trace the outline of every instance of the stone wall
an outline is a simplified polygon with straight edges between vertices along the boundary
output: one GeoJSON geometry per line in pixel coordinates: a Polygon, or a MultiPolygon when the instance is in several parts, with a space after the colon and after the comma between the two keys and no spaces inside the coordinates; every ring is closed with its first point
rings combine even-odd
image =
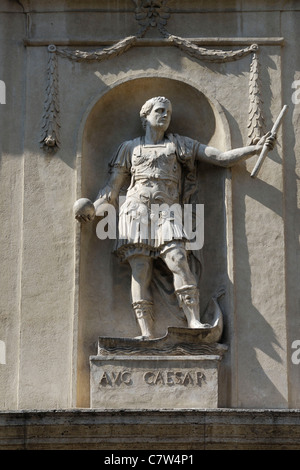
{"type": "Polygon", "coordinates": [[[165,25],[159,21],[141,37],[137,37],[144,25],[136,16],[136,4],[131,0],[44,1],[37,0],[3,1],[0,7],[0,79],[6,83],[6,104],[0,104],[1,206],[0,257],[1,261],[0,338],[5,344],[5,364],[0,362],[0,410],[89,407],[88,357],[95,353],[98,335],[136,334],[136,326],[129,309],[127,270],[119,267],[110,255],[110,244],[97,239],[94,225],[80,229],[73,216],[72,207],[78,196],[94,198],[105,179],[106,166],[113,152],[121,142],[140,134],[138,112],[145,99],[154,94],[170,94],[174,105],[174,130],[224,149],[247,145],[250,130],[256,131],[249,115],[249,97],[258,103],[258,129],[264,117],[266,131],[270,129],[284,103],[290,107],[278,136],[278,145],[266,160],[257,179],[249,177],[257,157],[230,170],[204,168],[200,187],[212,189],[210,197],[202,195],[207,211],[205,242],[206,272],[203,281],[203,304],[220,283],[227,287],[223,306],[226,321],[223,342],[230,347],[221,366],[219,406],[230,408],[299,408],[299,366],[291,361],[293,341],[299,339],[299,190],[298,186],[299,156],[299,104],[292,100],[294,82],[300,79],[300,62],[297,46],[300,24],[300,7],[296,1],[235,1],[170,1],[165,25]],[[191,45],[208,49],[234,51],[254,45],[259,45],[237,60],[212,62],[191,54],[191,45]],[[125,51],[121,48],[112,57],[76,60],[69,55],[76,50],[88,52],[114,46],[121,40],[133,37],[125,51]],[[162,27],[175,36],[190,39],[185,49],[162,36],[162,27]],[[56,138],[56,148],[43,145],[46,131],[56,138]],[[259,66],[260,96],[254,68],[259,66]]]}

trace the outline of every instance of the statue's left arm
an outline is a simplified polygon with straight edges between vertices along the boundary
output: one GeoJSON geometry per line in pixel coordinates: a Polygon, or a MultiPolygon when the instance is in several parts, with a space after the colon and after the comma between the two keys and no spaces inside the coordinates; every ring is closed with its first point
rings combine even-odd
{"type": "Polygon", "coordinates": [[[216,165],[224,167],[230,167],[241,161],[245,160],[252,156],[259,154],[265,143],[271,150],[274,148],[276,137],[269,132],[260,139],[257,144],[234,149],[227,151],[223,152],[213,147],[200,144],[197,149],[196,158],[198,160],[207,162],[216,165]]]}

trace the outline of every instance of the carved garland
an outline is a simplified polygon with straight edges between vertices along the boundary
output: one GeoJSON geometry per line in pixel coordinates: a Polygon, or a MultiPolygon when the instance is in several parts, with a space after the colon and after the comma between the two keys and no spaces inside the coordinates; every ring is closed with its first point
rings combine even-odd
{"type": "Polygon", "coordinates": [[[254,52],[251,63],[250,67],[249,90],[249,110],[248,133],[248,143],[249,145],[259,139],[265,132],[265,123],[263,115],[261,110],[263,102],[261,96],[261,84],[259,74],[259,65],[258,54],[254,52]]]}
{"type": "Polygon", "coordinates": [[[134,0],[137,6],[136,11],[136,17],[141,27],[137,35],[128,37],[118,42],[113,46],[93,51],[74,51],[58,48],[53,45],[48,46],[47,86],[42,128],[41,145],[48,152],[55,151],[60,147],[59,132],[60,127],[59,119],[57,55],[74,61],[101,61],[110,59],[124,53],[134,46],[150,27],[156,27],[168,42],[198,60],[220,63],[238,60],[252,53],[252,59],[250,67],[249,88],[249,102],[248,145],[260,138],[264,131],[264,119],[262,113],[262,104],[259,74],[258,48],[256,44],[237,50],[213,50],[200,47],[186,39],[169,34],[165,27],[169,14],[169,10],[166,6],[167,0],[163,1],[134,0]]]}
{"type": "Polygon", "coordinates": [[[42,133],[40,142],[43,149],[47,152],[52,152],[56,150],[60,147],[60,138],[59,133],[60,129],[59,114],[58,79],[56,47],[51,44],[48,48],[47,82],[46,97],[44,104],[44,110],[42,126],[42,133]]]}

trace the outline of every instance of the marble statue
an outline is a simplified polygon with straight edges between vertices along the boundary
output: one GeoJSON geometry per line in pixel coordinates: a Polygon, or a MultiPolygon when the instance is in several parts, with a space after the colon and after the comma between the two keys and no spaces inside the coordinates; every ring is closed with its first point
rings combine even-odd
{"type": "Polygon", "coordinates": [[[150,286],[152,275],[153,260],[158,256],[163,260],[173,275],[174,290],[186,318],[188,329],[204,329],[210,326],[200,321],[199,304],[199,292],[196,279],[189,265],[186,246],[187,238],[185,231],[178,224],[178,217],[172,212],[167,225],[163,223],[164,211],[154,213],[153,206],[167,205],[176,208],[181,207],[188,202],[190,195],[196,190],[195,179],[195,164],[197,160],[224,167],[229,167],[261,152],[264,145],[270,149],[274,148],[276,136],[269,133],[262,137],[256,144],[223,152],[185,136],[167,133],[172,113],[172,104],[166,97],[154,97],[146,102],[141,108],[140,115],[145,134],[141,137],[125,142],[121,145],[110,163],[110,175],[106,186],[100,190],[95,203],[88,200],[81,204],[77,203],[75,210],[75,218],[81,222],[92,220],[101,206],[108,203],[117,207],[120,190],[129,176],[131,181],[127,190],[125,200],[119,211],[118,238],[116,252],[120,259],[129,263],[132,271],[131,293],[132,305],[141,333],[140,339],[150,339],[154,337],[153,328],[153,303],[150,286]],[[156,224],[155,235],[147,228],[155,216],[159,219],[156,224]]]}

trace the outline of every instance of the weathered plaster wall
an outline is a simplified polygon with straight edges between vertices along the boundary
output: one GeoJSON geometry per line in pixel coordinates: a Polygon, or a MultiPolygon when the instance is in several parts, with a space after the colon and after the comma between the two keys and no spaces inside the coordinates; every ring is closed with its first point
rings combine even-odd
{"type": "Polygon", "coordinates": [[[25,28],[24,15],[20,13],[20,6],[8,5],[12,2],[4,2],[4,11],[0,17],[0,76],[6,85],[6,104],[1,104],[0,113],[0,150],[1,154],[0,169],[1,174],[0,197],[1,228],[0,233],[1,259],[0,282],[1,289],[0,304],[1,318],[0,325],[0,339],[5,342],[6,364],[0,364],[1,370],[0,390],[1,400],[1,408],[17,409],[18,376],[19,372],[19,339],[21,288],[22,251],[23,173],[24,158],[23,153],[25,110],[25,86],[26,52],[22,45],[22,39],[26,32],[25,28]]]}
{"type": "MultiPolygon", "coordinates": [[[[7,103],[0,106],[1,193],[0,202],[2,221],[0,234],[1,284],[0,340],[6,343],[6,364],[0,364],[0,409],[35,408],[66,408],[74,406],[88,406],[87,381],[80,378],[87,375],[86,365],[80,359],[81,350],[91,351],[102,329],[95,331],[94,344],[89,335],[84,335],[86,314],[80,309],[79,230],[74,221],[72,211],[73,202],[80,196],[94,197],[92,185],[81,179],[82,138],[89,113],[98,98],[125,81],[147,77],[161,77],[179,80],[203,89],[220,104],[230,128],[231,146],[236,147],[247,144],[249,57],[231,63],[210,65],[191,58],[175,47],[135,47],[117,58],[98,63],[77,63],[58,57],[61,147],[54,156],[44,153],[39,144],[45,92],[48,54],[46,45],[77,41],[76,49],[87,49],[81,41],[112,41],[136,34],[139,28],[134,15],[135,6],[131,0],[115,1],[51,1],[30,0],[0,2],[0,77],[7,85],[7,103]],[[30,40],[26,48],[22,42],[25,38],[30,40]],[[83,187],[92,194],[82,194],[83,187]]],[[[274,408],[299,407],[299,367],[291,362],[291,344],[299,335],[299,189],[297,175],[299,163],[299,104],[292,103],[292,82],[300,79],[300,61],[297,49],[300,8],[297,1],[170,1],[171,15],[167,25],[168,31],[179,36],[201,38],[285,38],[283,48],[276,41],[260,46],[260,54],[263,106],[267,130],[271,127],[284,102],[290,107],[279,135],[279,145],[266,161],[257,180],[249,178],[255,158],[233,169],[228,203],[228,282],[230,297],[225,306],[228,318],[225,337],[231,348],[223,363],[220,406],[274,408]]],[[[240,42],[229,41],[227,47],[234,49],[240,42]]],[[[152,30],[146,37],[159,37],[157,30],[152,30]]],[[[117,135],[127,138],[123,129],[117,135]]]]}

